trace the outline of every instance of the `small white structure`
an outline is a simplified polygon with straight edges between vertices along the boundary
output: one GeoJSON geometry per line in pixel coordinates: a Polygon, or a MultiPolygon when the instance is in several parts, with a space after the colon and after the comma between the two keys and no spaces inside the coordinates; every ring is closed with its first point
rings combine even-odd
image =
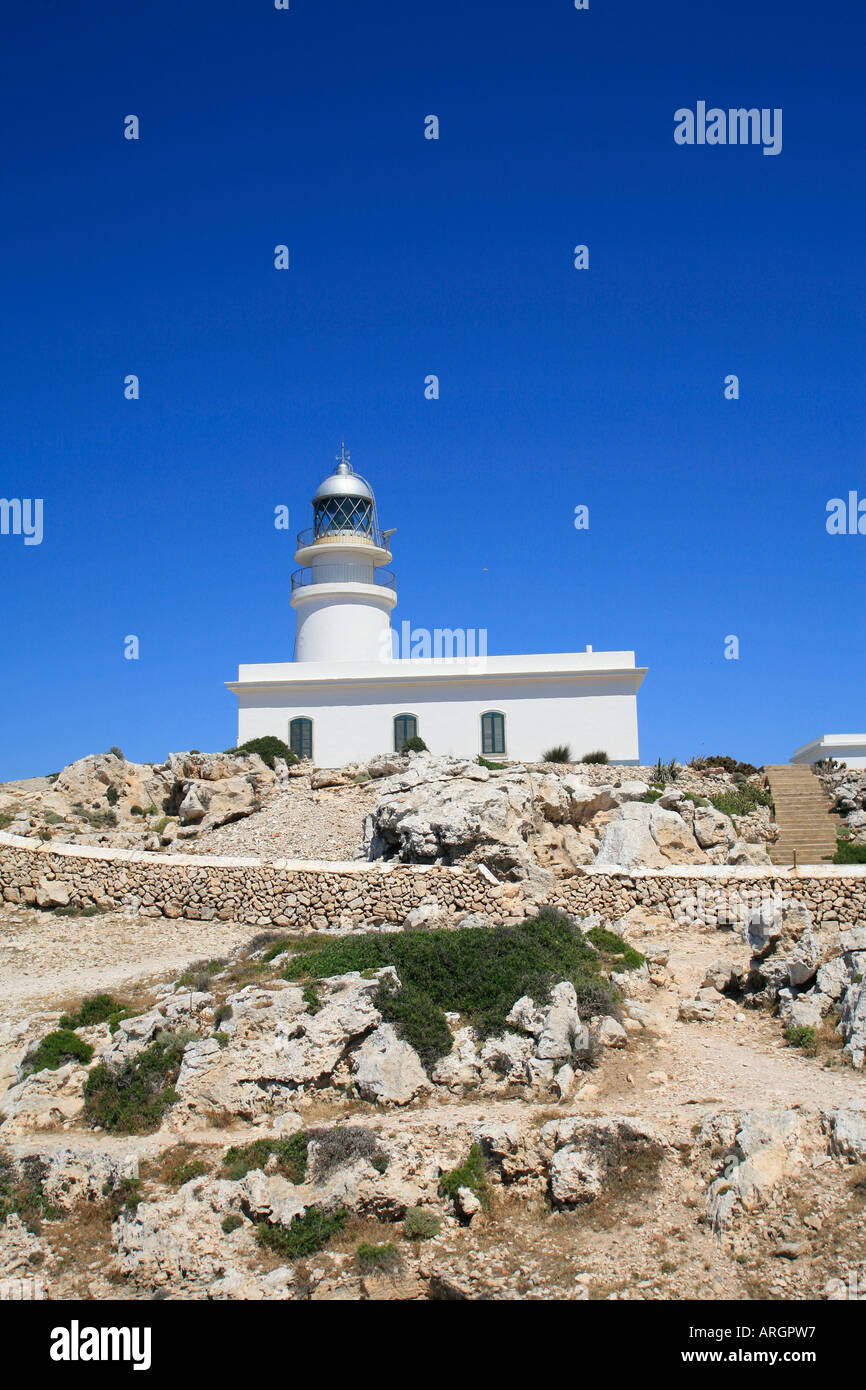
{"type": "Polygon", "coordinates": [[[810,764],[831,758],[838,762],[844,762],[848,768],[857,769],[866,768],[866,733],[858,734],[824,734],[799,748],[792,754],[790,762],[801,764],[810,764]]]}
{"type": "Polygon", "coordinates": [[[602,749],[611,762],[634,765],[639,763],[636,693],[647,670],[636,666],[633,652],[592,652],[487,657],[485,639],[476,652],[474,634],[437,630],[435,642],[413,644],[410,654],[396,655],[390,615],[397,602],[394,576],[388,569],[391,531],[380,532],[372,488],[352,468],[343,449],[337,467],[315,492],[313,529],[299,535],[290,601],[297,614],[294,662],[239,666],[238,680],[225,683],[238,698],[238,743],[273,734],[321,767],[338,767],[399,748],[417,734],[434,753],[536,762],[551,744],[569,744],[574,758],[602,749]]]}

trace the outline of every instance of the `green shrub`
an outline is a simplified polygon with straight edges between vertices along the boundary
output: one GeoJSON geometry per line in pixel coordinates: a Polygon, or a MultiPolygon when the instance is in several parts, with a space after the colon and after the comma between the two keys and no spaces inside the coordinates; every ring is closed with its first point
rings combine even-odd
{"type": "Polygon", "coordinates": [[[99,1126],[111,1132],[142,1133],[158,1129],[165,1110],[179,1098],[173,1088],[178,1076],[187,1039],[185,1035],[163,1032],[155,1041],[115,1069],[102,1061],[90,1073],[84,1086],[85,1114],[92,1127],[99,1126]]]}
{"type": "Polygon", "coordinates": [[[417,1206],[407,1208],[404,1220],[403,1229],[406,1238],[412,1240],[426,1240],[435,1237],[441,1230],[441,1220],[430,1208],[417,1206]]]}
{"type": "Polygon", "coordinates": [[[844,839],[838,838],[837,843],[837,849],[832,861],[836,864],[849,864],[866,863],[866,845],[856,844],[844,839]]]}
{"type": "Polygon", "coordinates": [[[431,1068],[440,1057],[451,1051],[453,1040],[443,1008],[424,990],[411,983],[404,984],[398,989],[384,982],[375,996],[375,1005],[385,1021],[392,1024],[400,1036],[410,1041],[425,1067],[431,1068]]]}
{"type": "Polygon", "coordinates": [[[481,1202],[485,1209],[489,1208],[491,1200],[489,1184],[486,1174],[483,1155],[479,1143],[473,1143],[467,1156],[462,1164],[440,1176],[439,1185],[443,1192],[452,1199],[456,1199],[459,1188],[464,1187],[469,1188],[481,1202]]]}
{"type": "Polygon", "coordinates": [[[728,816],[744,816],[754,811],[758,805],[773,806],[772,794],[751,782],[744,780],[741,784],[721,793],[712,795],[709,799],[714,807],[728,816]]]}
{"type": "Polygon", "coordinates": [[[221,1224],[221,1227],[224,1233],[229,1234],[241,1227],[244,1223],[243,1217],[237,1213],[231,1213],[224,1218],[221,1224]]]}
{"type": "MultiPolygon", "coordinates": [[[[527,994],[540,1003],[547,1000],[552,984],[569,979],[578,989],[591,982],[603,988],[599,957],[576,924],[563,915],[548,911],[519,925],[480,930],[475,928],[353,935],[305,944],[282,971],[284,979],[314,979],[351,972],[374,972],[387,966],[394,966],[401,983],[401,990],[380,989],[376,1006],[428,1063],[451,1050],[452,1037],[444,1016],[446,1011],[460,1012],[482,1035],[502,1032],[507,1015],[518,998],[527,994]]],[[[628,950],[618,937],[620,953],[628,950]]]]}
{"type": "Polygon", "coordinates": [[[182,1163],[170,1173],[169,1180],[172,1185],[179,1187],[196,1178],[205,1175],[209,1170],[207,1165],[201,1160],[191,1160],[182,1163]]]}
{"type": "Polygon", "coordinates": [[[476,759],[477,764],[492,771],[506,770],[507,764],[503,763],[498,763],[487,760],[484,756],[479,754],[476,759]]]}
{"type": "Polygon", "coordinates": [[[11,814],[4,812],[0,812],[0,829],[5,829],[13,823],[14,818],[11,814]]]}
{"type": "Polygon", "coordinates": [[[46,809],[42,811],[42,817],[45,824],[52,825],[62,824],[66,818],[50,809],[46,809]]]}
{"type": "Polygon", "coordinates": [[[299,759],[284,742],[275,736],[270,735],[247,741],[242,745],[225,750],[226,754],[247,753],[257,754],[273,770],[275,758],[279,757],[285,760],[287,764],[297,764],[299,759]]]}
{"type": "Polygon", "coordinates": [[[357,1256],[359,1265],[362,1272],[380,1271],[385,1272],[393,1272],[401,1263],[399,1250],[395,1244],[391,1242],[378,1244],[363,1242],[357,1246],[357,1256]]]}
{"type": "Polygon", "coordinates": [[[95,829],[102,829],[113,828],[117,826],[117,814],[112,810],[103,811],[101,810],[90,810],[83,808],[81,814],[91,827],[95,829]]]}
{"type": "Polygon", "coordinates": [[[77,1061],[83,1064],[89,1063],[93,1055],[93,1047],[68,1028],[61,1028],[46,1035],[35,1048],[24,1058],[23,1069],[28,1074],[46,1069],[55,1070],[69,1061],[77,1061]]]}
{"type": "Polygon", "coordinates": [[[212,1036],[218,1043],[220,1047],[224,1049],[228,1046],[230,1039],[229,1034],[224,1031],[215,1031],[212,1036]]]}
{"type": "Polygon", "coordinates": [[[74,1013],[62,1015],[59,1024],[60,1028],[71,1029],[93,1026],[108,1021],[114,1031],[120,1020],[130,1016],[130,1010],[107,993],[100,993],[85,998],[74,1013]]]}
{"type": "Polygon", "coordinates": [[[814,1027],[790,1024],[784,1028],[784,1038],[789,1045],[798,1047],[809,1056],[816,1056],[818,1049],[816,1033],[814,1027]]]}
{"type": "Polygon", "coordinates": [[[660,757],[653,769],[653,778],[654,782],[664,787],[668,783],[677,779],[679,768],[676,759],[672,759],[668,762],[664,762],[660,757]]]}
{"type": "Polygon", "coordinates": [[[280,938],[269,945],[262,955],[262,961],[268,963],[273,959],[287,950],[290,943],[287,938],[280,938]]]}
{"type": "Polygon", "coordinates": [[[172,818],[164,815],[156,822],[152,828],[157,835],[162,835],[169,822],[172,818]]]}
{"type": "Polygon", "coordinates": [[[112,1222],[118,1218],[122,1212],[135,1211],[141,1198],[141,1191],[142,1183],[140,1178],[127,1176],[121,1178],[114,1188],[109,1182],[103,1186],[102,1193],[108,1200],[109,1214],[112,1222]]]}
{"type": "Polygon", "coordinates": [[[737,773],[746,776],[753,776],[760,770],[750,763],[737,760],[728,755],[709,755],[692,757],[688,766],[697,771],[702,771],[712,768],[720,768],[731,774],[737,773]]]}
{"type": "Polygon", "coordinates": [[[17,1165],[7,1153],[0,1152],[0,1225],[5,1224],[9,1215],[14,1214],[19,1217],[27,1229],[33,1233],[39,1233],[42,1219],[55,1219],[63,1214],[60,1210],[52,1206],[44,1194],[43,1185],[48,1172],[48,1164],[36,1155],[25,1157],[17,1165]]]}
{"type": "Polygon", "coordinates": [[[605,765],[609,762],[609,758],[607,752],[600,750],[595,750],[584,755],[581,759],[582,764],[590,764],[605,765]]]}
{"type": "Polygon", "coordinates": [[[570,764],[573,760],[570,745],[566,744],[553,746],[542,753],[541,761],[545,763],[566,764],[570,764]]]}
{"type": "Polygon", "coordinates": [[[117,804],[119,797],[118,791],[113,784],[109,784],[106,793],[106,799],[111,807],[117,804]]]}
{"type": "Polygon", "coordinates": [[[121,749],[118,746],[114,745],[109,748],[108,752],[122,761],[126,761],[124,755],[121,749]]]}
{"type": "Polygon", "coordinates": [[[303,1216],[295,1217],[288,1227],[260,1222],[257,1228],[257,1238],[260,1244],[287,1258],[292,1259],[312,1254],[323,1248],[331,1238],[344,1228],[347,1213],[342,1208],[328,1214],[316,1207],[309,1207],[303,1216]]]}
{"type": "Polygon", "coordinates": [[[644,962],[645,957],[638,951],[626,943],[622,937],[610,930],[602,927],[594,927],[585,935],[614,969],[621,970],[624,965],[626,969],[638,969],[644,962]]]}
{"type": "Polygon", "coordinates": [[[416,734],[404,742],[400,750],[403,753],[428,751],[426,744],[420,736],[416,734]]]}
{"type": "Polygon", "coordinates": [[[660,788],[652,787],[647,792],[642,799],[644,803],[654,803],[663,795],[664,789],[660,788]]]}
{"type": "Polygon", "coordinates": [[[214,1028],[218,1029],[222,1023],[230,1019],[233,1015],[232,1005],[224,1002],[217,1006],[214,1015],[214,1028]]]}
{"type": "Polygon", "coordinates": [[[237,1182],[250,1171],[264,1168],[270,1158],[276,1155],[278,1172],[294,1184],[302,1184],[307,1170],[307,1157],[308,1135],[302,1129],[289,1139],[271,1138],[261,1138],[241,1146],[232,1146],[226,1152],[222,1167],[222,1176],[237,1182]]]}
{"type": "Polygon", "coordinates": [[[313,984],[309,983],[304,986],[302,993],[302,997],[304,1002],[310,1011],[315,1014],[321,1009],[322,1005],[318,992],[313,984]]]}

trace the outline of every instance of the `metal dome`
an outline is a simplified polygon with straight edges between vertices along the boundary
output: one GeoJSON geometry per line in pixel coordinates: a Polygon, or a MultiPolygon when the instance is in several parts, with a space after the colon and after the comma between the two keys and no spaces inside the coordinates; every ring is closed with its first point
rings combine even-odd
{"type": "Polygon", "coordinates": [[[312,499],[314,506],[330,498],[355,498],[373,502],[375,497],[367,481],[354,472],[348,462],[340,462],[334,472],[323,480],[312,499]]]}

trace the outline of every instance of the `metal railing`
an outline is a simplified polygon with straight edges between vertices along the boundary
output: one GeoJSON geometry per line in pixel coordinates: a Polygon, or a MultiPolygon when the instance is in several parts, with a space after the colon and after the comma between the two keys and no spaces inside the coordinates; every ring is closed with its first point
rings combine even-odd
{"type": "Polygon", "coordinates": [[[389,548],[388,543],[383,537],[378,527],[374,524],[369,530],[355,530],[350,527],[335,527],[322,531],[317,534],[314,528],[309,528],[297,534],[297,547],[301,548],[317,543],[325,544],[329,542],[337,543],[349,541],[365,543],[385,549],[389,548]]]}
{"type": "Polygon", "coordinates": [[[346,565],[329,565],[318,567],[314,570],[305,567],[296,571],[291,576],[291,590],[315,584],[352,582],[357,583],[372,584],[394,590],[396,586],[395,575],[391,571],[380,569],[374,570],[371,575],[369,567],[346,565]]]}

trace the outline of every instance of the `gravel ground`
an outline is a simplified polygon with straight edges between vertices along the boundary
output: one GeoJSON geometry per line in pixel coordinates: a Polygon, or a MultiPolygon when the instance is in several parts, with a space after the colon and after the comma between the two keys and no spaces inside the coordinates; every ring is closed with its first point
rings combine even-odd
{"type": "Polygon", "coordinates": [[[234,857],[261,856],[266,858],[313,859],[340,861],[350,860],[361,853],[363,819],[375,802],[377,782],[365,787],[353,785],[312,791],[307,778],[298,778],[265,794],[261,810],[241,820],[217,828],[190,840],[176,840],[176,851],[188,854],[217,855],[234,857]]]}

